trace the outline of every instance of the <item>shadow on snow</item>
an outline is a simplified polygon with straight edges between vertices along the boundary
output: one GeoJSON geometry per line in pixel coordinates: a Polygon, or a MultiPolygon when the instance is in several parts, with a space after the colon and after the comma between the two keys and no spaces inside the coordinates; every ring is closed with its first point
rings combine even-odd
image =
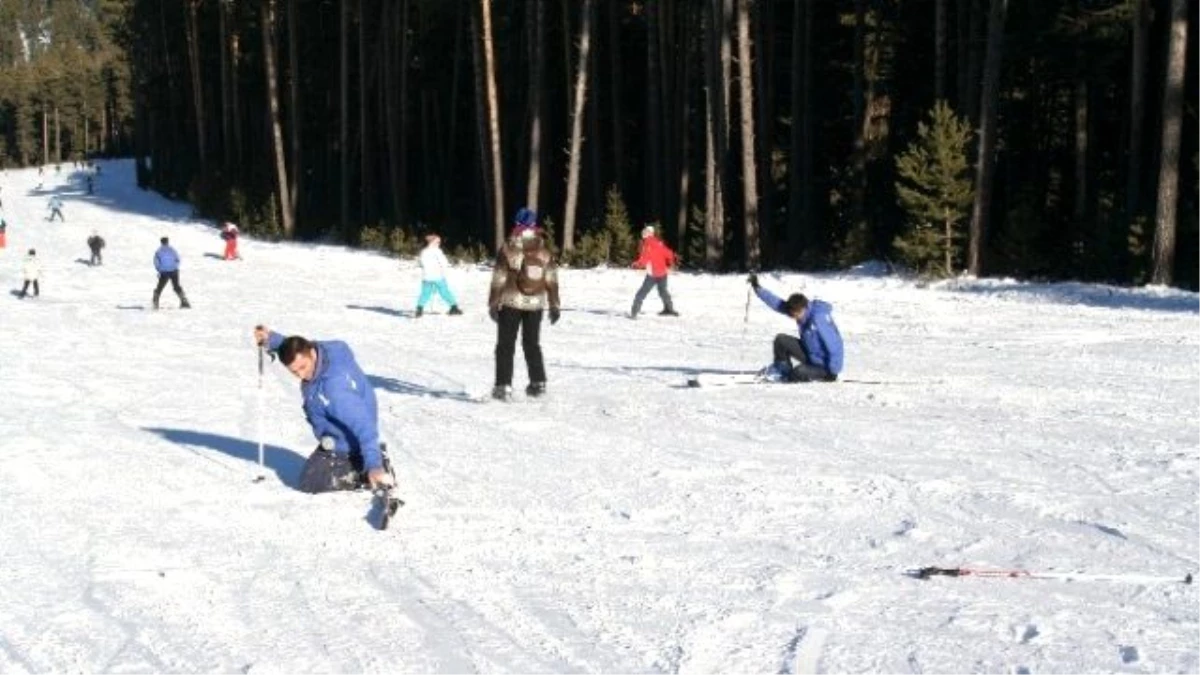
{"type": "Polygon", "coordinates": [[[463,390],[453,390],[439,389],[420,384],[405,381],[390,377],[373,375],[367,375],[368,379],[374,387],[392,393],[414,396],[474,402],[476,400],[463,390]]]}
{"type": "MultiPolygon", "coordinates": [[[[204,448],[221,452],[234,458],[256,464],[258,460],[258,443],[246,440],[212,433],[184,429],[148,427],[142,429],[156,434],[169,442],[184,446],[202,456],[195,448],[204,448]]],[[[265,467],[275,472],[281,483],[294,489],[298,488],[300,475],[306,458],[289,449],[273,445],[264,445],[264,461],[265,467]]]]}

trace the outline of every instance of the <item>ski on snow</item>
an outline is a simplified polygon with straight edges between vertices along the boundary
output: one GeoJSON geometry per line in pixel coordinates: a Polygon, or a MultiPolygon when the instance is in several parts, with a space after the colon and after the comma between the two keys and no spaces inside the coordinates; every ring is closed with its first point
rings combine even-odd
{"type": "Polygon", "coordinates": [[[719,387],[739,385],[758,384],[775,384],[756,373],[748,373],[698,373],[687,380],[687,386],[693,388],[719,387]]]}

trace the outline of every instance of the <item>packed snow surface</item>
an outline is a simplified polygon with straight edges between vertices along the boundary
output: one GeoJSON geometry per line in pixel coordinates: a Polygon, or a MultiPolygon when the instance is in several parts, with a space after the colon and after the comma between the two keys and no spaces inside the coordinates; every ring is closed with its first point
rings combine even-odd
{"type": "Polygon", "coordinates": [[[0,672],[915,672],[1196,672],[1200,667],[1200,601],[1196,586],[1177,582],[1199,568],[1200,300],[1190,291],[985,279],[923,284],[863,268],[836,274],[760,275],[776,294],[801,292],[830,302],[846,343],[846,371],[838,384],[683,387],[695,372],[753,372],[770,362],[772,338],[796,326],[748,297],[743,276],[681,273],[669,282],[682,317],[660,317],[653,293],[636,322],[626,316],[641,273],[630,270],[567,270],[562,273],[563,320],[542,328],[550,394],[526,401],[520,349],[512,404],[474,400],[493,385],[495,327],[486,314],[487,266],[458,265],[449,279],[466,314],[455,318],[435,303],[424,318],[412,318],[420,274],[413,261],[333,246],[241,241],[243,261],[224,262],[216,224],[193,217],[191,207],[136,188],[131,161],[105,162],[93,196],[85,192],[82,168],[9,170],[0,176],[8,242],[0,254],[0,279],[16,290],[26,249],[36,248],[43,267],[40,298],[0,297],[0,512],[0,672]],[[374,384],[406,505],[386,533],[372,528],[368,493],[309,496],[295,490],[299,467],[315,445],[301,412],[296,379],[272,363],[260,382],[251,330],[258,322],[287,334],[347,340],[374,384]],[[168,236],[183,258],[181,280],[194,308],[182,311],[168,287],[161,312],[149,311],[159,237],[168,236]],[[909,578],[906,569],[931,566],[1115,575],[1118,579],[909,578]],[[107,241],[103,266],[89,267],[85,240],[96,229],[107,241]],[[53,194],[64,197],[66,223],[45,221],[53,194]],[[259,442],[265,446],[266,480],[257,483],[259,442]]]}

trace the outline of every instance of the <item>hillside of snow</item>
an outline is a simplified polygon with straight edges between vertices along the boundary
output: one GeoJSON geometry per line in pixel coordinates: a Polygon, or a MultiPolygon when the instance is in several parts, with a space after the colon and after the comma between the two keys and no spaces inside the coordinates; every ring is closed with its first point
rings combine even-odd
{"type": "Polygon", "coordinates": [[[680,318],[660,317],[653,293],[637,322],[625,317],[641,274],[631,270],[565,270],[562,274],[563,319],[542,329],[550,395],[526,401],[524,363],[518,349],[515,403],[475,402],[471,396],[492,387],[495,328],[484,309],[490,270],[460,265],[449,280],[466,315],[412,317],[420,277],[414,261],[329,246],[241,241],[242,261],[225,262],[214,224],[191,217],[191,207],[136,188],[131,161],[112,161],[87,196],[79,169],[9,170],[0,175],[8,247],[0,250],[0,282],[18,289],[25,250],[35,247],[43,268],[40,298],[0,297],[0,673],[83,672],[628,672],[1194,673],[1200,670],[1200,596],[1197,586],[1174,582],[1200,570],[1200,296],[1172,289],[962,279],[924,286],[872,273],[762,275],[764,286],[830,301],[847,348],[843,383],[689,389],[682,385],[693,373],[754,371],[770,362],[772,337],[795,327],[754,300],[746,322],[746,285],[741,275],[677,274],[670,279],[680,318]],[[295,489],[299,468],[315,444],[302,415],[297,381],[272,363],[260,383],[251,330],[256,323],[309,337],[345,339],[377,388],[381,419],[407,504],[386,533],[371,528],[368,493],[309,496],[295,489]],[[150,261],[163,235],[182,255],[181,280],[194,309],[182,310],[168,287],[161,312],[148,310],[156,276],[150,261]],[[1118,576],[1114,579],[909,578],[904,571],[928,565],[1118,576]],[[107,240],[103,266],[89,267],[85,239],[95,230],[107,240]],[[47,222],[49,197],[62,195],[66,222],[47,222]],[[265,443],[267,480],[255,484],[259,442],[265,443]]]}

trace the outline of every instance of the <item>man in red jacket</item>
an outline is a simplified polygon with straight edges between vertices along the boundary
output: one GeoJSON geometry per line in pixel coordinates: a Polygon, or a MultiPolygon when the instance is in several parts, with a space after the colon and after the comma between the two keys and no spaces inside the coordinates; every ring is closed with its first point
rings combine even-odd
{"type": "Polygon", "coordinates": [[[676,261],[675,253],[663,241],[657,237],[653,226],[646,226],[642,231],[642,241],[639,255],[632,265],[635,268],[646,268],[647,275],[635,296],[630,315],[630,319],[636,319],[645,298],[653,287],[657,287],[664,308],[659,315],[672,316],[679,316],[673,308],[672,299],[667,288],[667,279],[669,271],[676,261]]]}

